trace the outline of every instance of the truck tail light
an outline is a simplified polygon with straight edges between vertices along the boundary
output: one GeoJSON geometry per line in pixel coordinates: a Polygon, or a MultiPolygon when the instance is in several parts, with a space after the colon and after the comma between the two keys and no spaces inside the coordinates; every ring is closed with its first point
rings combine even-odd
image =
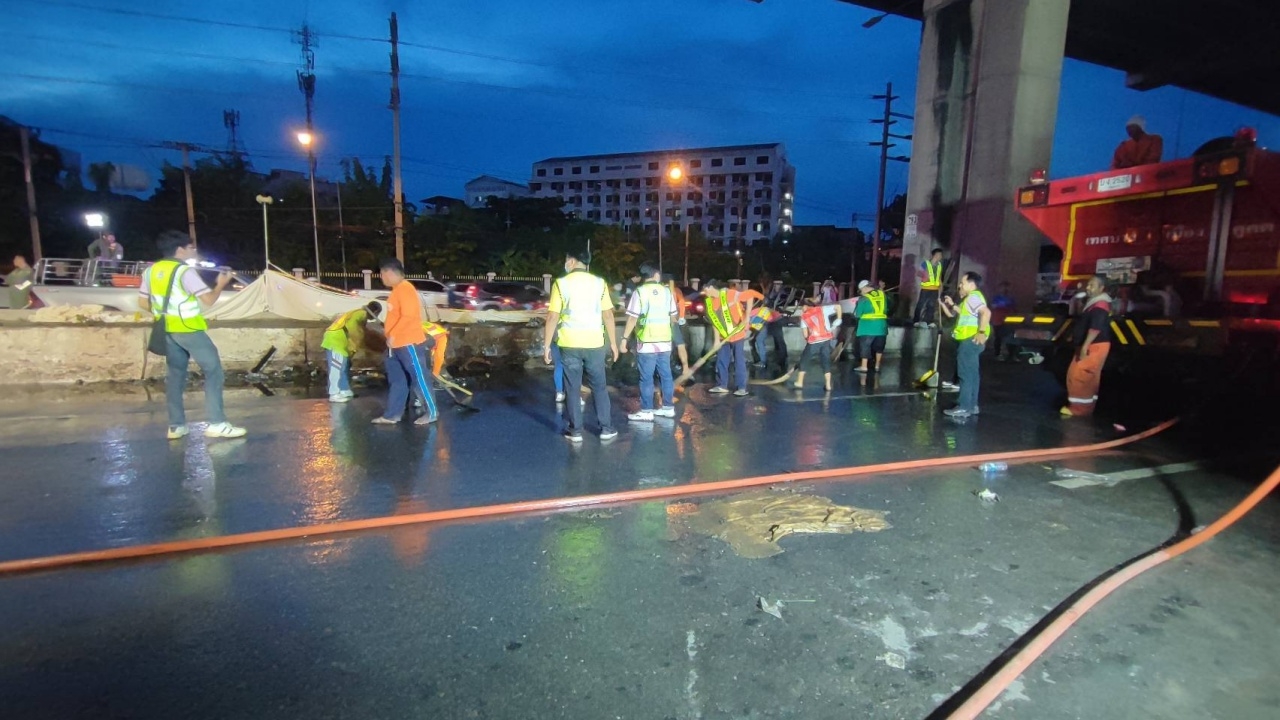
{"type": "Polygon", "coordinates": [[[1018,199],[1018,205],[1021,207],[1031,207],[1047,204],[1049,193],[1049,185],[1045,184],[1041,184],[1024,188],[1019,192],[1018,199]]]}

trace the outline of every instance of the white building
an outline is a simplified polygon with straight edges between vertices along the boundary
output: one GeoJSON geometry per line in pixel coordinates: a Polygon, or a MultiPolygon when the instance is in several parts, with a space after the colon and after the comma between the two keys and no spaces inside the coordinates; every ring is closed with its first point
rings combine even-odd
{"type": "Polygon", "coordinates": [[[465,198],[468,205],[473,208],[484,207],[489,197],[494,196],[501,198],[516,198],[527,197],[531,194],[528,186],[489,175],[483,175],[465,183],[465,198]]]}
{"type": "Polygon", "coordinates": [[[794,168],[788,163],[782,143],[761,144],[544,159],[534,164],[529,189],[533,197],[562,197],[566,211],[586,220],[629,228],[641,226],[654,236],[661,216],[664,236],[682,234],[687,226],[700,228],[705,236],[728,247],[740,239],[746,245],[791,231],[794,202],[794,168]],[[678,178],[672,179],[673,169],[679,169],[678,178]]]}

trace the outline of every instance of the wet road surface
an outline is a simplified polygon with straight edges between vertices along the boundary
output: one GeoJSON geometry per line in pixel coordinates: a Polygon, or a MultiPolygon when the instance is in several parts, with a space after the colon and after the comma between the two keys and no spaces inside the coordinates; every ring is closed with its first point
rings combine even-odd
{"type": "MultiPolygon", "coordinates": [[[[681,532],[671,504],[658,502],[470,524],[407,528],[194,556],[0,578],[0,699],[7,717],[258,718],[262,717],[621,718],[922,718],[1075,589],[1109,568],[1221,513],[1246,493],[1275,451],[1242,439],[1263,458],[1241,469],[1183,429],[1125,452],[1019,467],[987,483],[970,467],[791,487],[887,514],[892,528],[875,534],[788,536],[775,557],[747,560],[718,539],[681,532]],[[1051,483],[1063,466],[1098,473],[1164,468],[1109,485],[1068,489],[1051,483]],[[760,596],[784,602],[781,621],[755,607],[760,596]],[[972,494],[986,483],[1003,501],[985,505],[972,494]]],[[[502,502],[986,451],[1083,444],[1117,436],[1109,421],[1063,423],[1053,415],[1052,383],[1029,367],[988,367],[981,418],[960,425],[941,418],[935,403],[904,386],[914,367],[870,381],[841,373],[835,393],[755,387],[751,398],[711,397],[701,385],[680,402],[677,420],[635,425],[621,418],[637,404],[634,390],[613,389],[617,440],[572,446],[557,437],[558,423],[546,374],[485,386],[474,401],[480,413],[446,412],[436,428],[372,428],[384,394],[373,389],[346,406],[291,394],[230,393],[228,414],[251,430],[243,441],[165,441],[163,401],[130,391],[112,394],[32,392],[0,403],[0,559],[502,502]]],[[[1272,670],[1280,661],[1276,506],[1271,501],[1207,547],[1137,580],[1088,616],[988,712],[992,718],[1271,718],[1280,713],[1272,670]]]]}

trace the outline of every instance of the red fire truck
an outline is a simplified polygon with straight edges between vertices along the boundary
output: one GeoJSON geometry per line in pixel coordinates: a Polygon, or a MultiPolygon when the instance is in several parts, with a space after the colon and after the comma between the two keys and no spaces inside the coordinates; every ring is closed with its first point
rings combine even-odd
{"type": "MultiPolygon", "coordinates": [[[[1245,344],[1275,358],[1280,338],[1280,154],[1267,151],[1238,136],[1215,151],[1201,152],[1190,158],[1045,182],[1035,182],[1017,191],[1018,211],[1063,250],[1061,281],[1065,296],[1095,272],[1108,275],[1118,287],[1120,313],[1112,324],[1120,350],[1218,356],[1245,344]]],[[[1068,312],[1008,317],[1006,331],[1020,345],[1047,345],[1070,337],[1068,312]]]]}

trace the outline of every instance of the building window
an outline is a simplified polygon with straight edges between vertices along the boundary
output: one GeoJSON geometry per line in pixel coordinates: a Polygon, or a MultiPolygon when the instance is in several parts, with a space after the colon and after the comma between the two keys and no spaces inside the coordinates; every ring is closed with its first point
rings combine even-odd
{"type": "Polygon", "coordinates": [[[530,191],[535,192],[541,191],[542,187],[542,183],[530,183],[530,191]]]}
{"type": "Polygon", "coordinates": [[[732,233],[736,233],[738,230],[738,223],[730,223],[729,228],[729,232],[732,233]]]}
{"type": "Polygon", "coordinates": [[[682,194],[678,192],[668,192],[666,198],[668,202],[681,202],[682,198],[682,194]]]}
{"type": "Polygon", "coordinates": [[[767,235],[770,231],[770,224],[767,220],[763,222],[759,223],[759,227],[758,231],[762,233],[767,235]]]}
{"type": "Polygon", "coordinates": [[[704,183],[704,176],[700,175],[694,175],[696,176],[691,176],[689,182],[693,185],[697,187],[703,187],[704,183]]]}
{"type": "Polygon", "coordinates": [[[550,186],[552,191],[558,192],[563,191],[564,187],[564,182],[554,182],[550,184],[550,186]]]}
{"type": "Polygon", "coordinates": [[[739,214],[739,207],[735,206],[730,206],[730,215],[736,218],[739,214]]]}
{"type": "Polygon", "coordinates": [[[570,190],[582,190],[582,183],[579,181],[572,181],[568,184],[570,190]]]}
{"type": "Polygon", "coordinates": [[[655,192],[646,193],[646,201],[648,202],[657,203],[659,200],[659,193],[655,192]]]}
{"type": "Polygon", "coordinates": [[[702,161],[699,159],[689,160],[689,168],[702,168],[702,161]]]}
{"type": "Polygon", "coordinates": [[[772,211],[772,207],[768,205],[760,206],[761,212],[762,217],[771,217],[772,211]]]}
{"type": "Polygon", "coordinates": [[[600,205],[600,195],[590,195],[587,199],[588,204],[595,205],[600,205]]]}
{"type": "Polygon", "coordinates": [[[657,162],[652,162],[648,163],[648,169],[651,170],[655,170],[659,169],[659,163],[657,162]]]}
{"type": "Polygon", "coordinates": [[[557,176],[559,176],[563,175],[564,169],[559,167],[554,169],[553,174],[557,176]]]}
{"type": "Polygon", "coordinates": [[[597,166],[590,166],[589,171],[590,173],[594,174],[599,173],[601,167],[597,166]]]}
{"type": "Polygon", "coordinates": [[[722,187],[725,183],[725,175],[711,175],[710,178],[710,184],[714,186],[718,185],[722,187]]]}
{"type": "Polygon", "coordinates": [[[536,176],[541,177],[545,177],[547,173],[546,172],[546,168],[538,168],[536,171],[536,176]]]}
{"type": "Polygon", "coordinates": [[[735,174],[732,176],[732,180],[734,183],[745,184],[749,181],[749,175],[744,173],[742,174],[735,174]]]}
{"type": "Polygon", "coordinates": [[[758,182],[769,183],[773,183],[773,173],[768,172],[764,173],[755,173],[755,180],[758,182]]]}
{"type": "Polygon", "coordinates": [[[631,188],[636,188],[640,187],[640,178],[629,178],[625,180],[626,187],[631,188]]]}
{"type": "Polygon", "coordinates": [[[614,171],[621,170],[623,166],[619,165],[616,165],[612,166],[606,166],[605,169],[607,171],[614,171]]]}
{"type": "Polygon", "coordinates": [[[645,187],[652,187],[656,186],[658,179],[653,177],[647,177],[643,180],[645,180],[645,187]]]}
{"type": "Polygon", "coordinates": [[[738,190],[733,190],[730,196],[734,199],[739,199],[740,197],[740,191],[738,190]]]}
{"type": "Polygon", "coordinates": [[[615,205],[619,203],[620,196],[616,194],[611,194],[606,197],[606,201],[608,204],[615,205]]]}
{"type": "Polygon", "coordinates": [[[571,172],[575,175],[579,175],[583,172],[581,166],[573,166],[571,172]]]}
{"type": "Polygon", "coordinates": [[[711,167],[719,167],[723,166],[723,158],[715,158],[711,160],[711,167]]]}
{"type": "Polygon", "coordinates": [[[582,203],[582,198],[580,195],[572,196],[571,203],[575,206],[581,207],[582,203]]]}
{"type": "Polygon", "coordinates": [[[768,164],[770,158],[766,155],[762,155],[757,157],[755,162],[759,165],[763,165],[768,164]]]}
{"type": "Polygon", "coordinates": [[[600,217],[598,210],[589,210],[587,213],[587,218],[590,220],[598,220],[600,217]]]}
{"type": "Polygon", "coordinates": [[[605,184],[609,188],[613,189],[617,189],[621,187],[621,182],[615,179],[613,180],[607,180],[605,184]]]}
{"type": "Polygon", "coordinates": [[[746,165],[746,157],[736,157],[733,164],[736,166],[742,166],[746,165]]]}

